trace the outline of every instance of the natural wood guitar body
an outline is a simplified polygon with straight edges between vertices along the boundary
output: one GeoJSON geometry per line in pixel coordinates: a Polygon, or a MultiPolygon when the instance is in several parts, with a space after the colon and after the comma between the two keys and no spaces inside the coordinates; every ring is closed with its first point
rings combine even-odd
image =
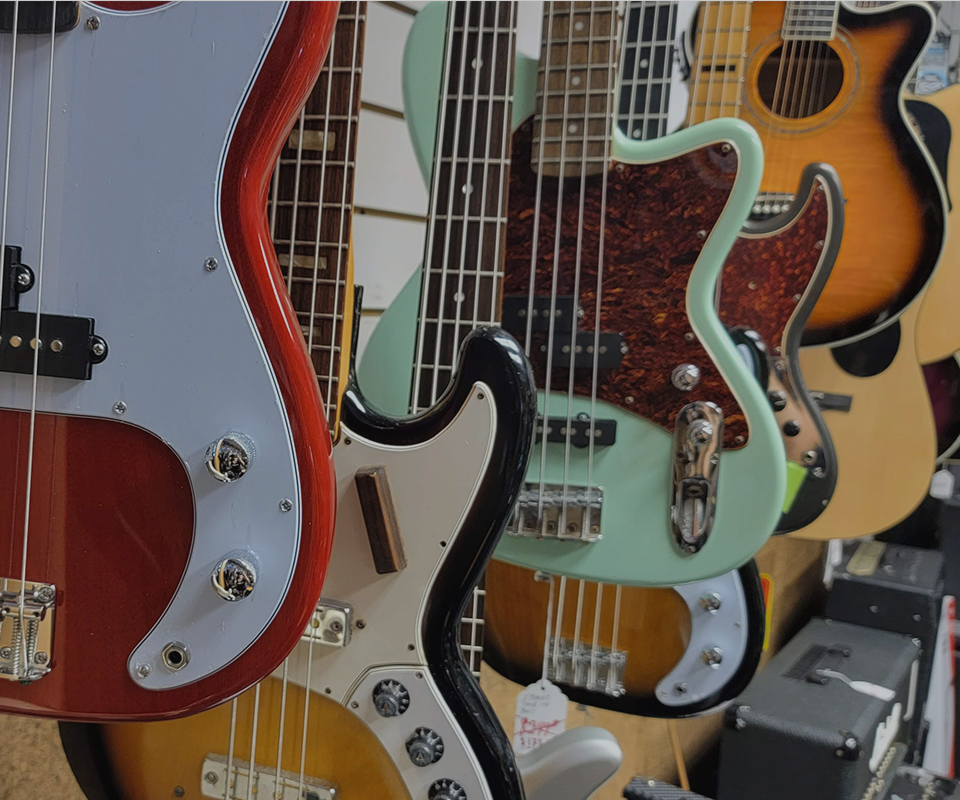
{"type": "Polygon", "coordinates": [[[762,65],[783,43],[780,34],[786,3],[779,2],[752,3],[742,118],[754,125],[764,142],[766,163],[761,192],[791,192],[804,165],[817,161],[833,165],[838,171],[847,201],[843,243],[831,276],[809,319],[807,334],[809,342],[833,341],[863,332],[905,308],[931,276],[942,246],[944,212],[940,191],[934,172],[900,111],[900,86],[930,34],[931,14],[918,4],[900,6],[877,13],[858,13],[841,6],[837,36],[830,44],[842,63],[843,79],[838,96],[819,112],[795,120],[771,113],[757,86],[762,65]]]}

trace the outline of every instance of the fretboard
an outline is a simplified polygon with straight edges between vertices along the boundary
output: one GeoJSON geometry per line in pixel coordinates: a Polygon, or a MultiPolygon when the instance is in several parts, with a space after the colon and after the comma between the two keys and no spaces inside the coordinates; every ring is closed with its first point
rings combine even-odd
{"type": "Polygon", "coordinates": [[[608,122],[613,109],[613,92],[616,79],[617,19],[613,2],[588,2],[578,0],[574,2],[544,2],[543,34],[538,78],[531,167],[544,175],[574,177],[603,173],[607,167],[608,140],[610,133],[608,122]]]}
{"type": "Polygon", "coordinates": [[[498,324],[502,282],[511,132],[512,90],[516,18],[516,2],[450,2],[438,123],[437,147],[431,180],[423,280],[410,407],[415,411],[432,406],[451,381],[460,344],[470,331],[481,325],[498,324]]]}
{"type": "Polygon", "coordinates": [[[678,2],[642,2],[632,0],[627,4],[625,37],[621,55],[621,74],[617,114],[617,126],[629,137],[636,140],[647,140],[661,137],[667,133],[671,82],[674,76],[678,2]]]}
{"type": "Polygon", "coordinates": [[[745,76],[748,38],[752,5],[748,2],[707,2],[701,4],[694,43],[691,70],[688,124],[694,124],[709,119],[724,117],[739,117],[743,101],[742,80],[745,76]]]}
{"type": "Polygon", "coordinates": [[[283,149],[272,180],[268,208],[272,236],[282,272],[309,349],[328,416],[332,434],[336,436],[338,403],[350,339],[352,310],[345,305],[352,294],[349,254],[357,129],[359,114],[366,2],[342,2],[326,63],[283,149]]]}
{"type": "Polygon", "coordinates": [[[835,38],[839,11],[839,2],[805,1],[803,2],[787,2],[781,34],[781,38],[785,41],[795,40],[806,41],[829,41],[835,38]]]}

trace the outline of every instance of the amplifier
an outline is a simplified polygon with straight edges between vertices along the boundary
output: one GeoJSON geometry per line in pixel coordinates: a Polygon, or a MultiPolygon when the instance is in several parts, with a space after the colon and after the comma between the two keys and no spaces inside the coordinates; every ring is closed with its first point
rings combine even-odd
{"type": "Polygon", "coordinates": [[[908,726],[916,713],[916,682],[919,648],[912,637],[815,617],[770,662],[725,713],[721,739],[718,800],[875,800],[904,756],[908,726]]]}
{"type": "Polygon", "coordinates": [[[703,796],[654,779],[642,776],[638,776],[633,779],[623,791],[623,797],[627,800],[709,800],[703,796]]]}
{"type": "Polygon", "coordinates": [[[908,635],[919,640],[921,652],[918,675],[917,696],[920,707],[910,723],[907,741],[908,749],[907,762],[913,764],[921,764],[925,731],[923,708],[927,696],[944,593],[944,557],[942,552],[901,545],[870,541],[845,544],[843,559],[834,574],[833,586],[827,594],[825,616],[831,619],[908,635]]]}
{"type": "Polygon", "coordinates": [[[956,780],[940,777],[920,768],[905,766],[898,769],[891,783],[885,800],[960,800],[960,784],[956,780]]]}

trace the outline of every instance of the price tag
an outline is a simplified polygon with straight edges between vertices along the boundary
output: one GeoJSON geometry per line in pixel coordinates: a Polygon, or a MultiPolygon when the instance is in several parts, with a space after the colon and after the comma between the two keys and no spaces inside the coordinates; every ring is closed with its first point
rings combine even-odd
{"type": "Polygon", "coordinates": [[[530,685],[521,691],[517,697],[513,744],[517,755],[530,752],[565,730],[568,699],[557,686],[544,679],[530,685]]]}

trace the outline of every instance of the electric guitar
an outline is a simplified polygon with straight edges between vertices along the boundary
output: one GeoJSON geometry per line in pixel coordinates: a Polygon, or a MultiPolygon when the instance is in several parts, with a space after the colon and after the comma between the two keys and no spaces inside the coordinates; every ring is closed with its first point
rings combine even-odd
{"type": "Polygon", "coordinates": [[[736,3],[704,3],[691,49],[700,68],[691,76],[691,122],[735,115],[754,125],[763,140],[766,164],[757,204],[762,207],[796,202],[790,190],[802,166],[813,161],[831,163],[842,177],[845,195],[845,246],[840,249],[830,280],[806,323],[805,344],[838,343],[893,323],[927,283],[939,259],[943,243],[945,210],[942,189],[929,158],[906,118],[901,91],[933,33],[934,15],[925,3],[891,3],[865,9],[845,3],[792,2],[736,3]]]}
{"type": "MultiPolygon", "coordinates": [[[[251,791],[360,797],[458,797],[521,800],[523,794],[510,743],[461,658],[457,639],[464,608],[515,502],[533,437],[535,398],[530,368],[517,344],[503,331],[481,328],[463,341],[455,377],[428,412],[402,419],[383,416],[366,402],[352,377],[343,382],[351,280],[347,258],[361,71],[363,6],[344,2],[333,49],[335,61],[322,75],[280,161],[269,214],[275,222],[274,243],[287,272],[287,285],[312,352],[321,391],[330,401],[338,488],[337,534],[324,594],[298,648],[270,678],[225,707],[178,722],[103,727],[89,732],[106,768],[93,784],[117,783],[113,800],[168,796],[170,785],[179,785],[191,797],[243,797],[251,791]],[[423,487],[437,487],[436,495],[425,500],[423,487]],[[351,749],[349,759],[337,754],[344,742],[351,749]]],[[[450,48],[474,54],[487,97],[502,97],[506,91],[516,13],[515,4],[450,3],[450,48]]]]}
{"type": "Polygon", "coordinates": [[[338,5],[264,2],[252,4],[169,3],[127,13],[125,4],[25,3],[6,7],[0,27],[0,106],[3,116],[0,336],[0,443],[9,463],[0,498],[5,521],[0,569],[0,712],[89,720],[162,718],[196,712],[232,696],[269,674],[297,642],[320,590],[332,544],[335,487],[324,413],[293,311],[281,294],[263,210],[267,182],[285,133],[321,69],[338,5]]]}
{"type": "MultiPolygon", "coordinates": [[[[410,362],[422,363],[422,331],[450,336],[462,318],[500,323],[525,341],[541,390],[538,442],[517,513],[497,551],[497,558],[519,566],[602,582],[673,585],[722,574],[743,564],[776,527],[784,503],[786,462],[781,435],[767,398],[738,355],[717,314],[713,292],[724,259],[755,199],[762,161],[752,131],[737,120],[724,120],[647,142],[631,142],[611,126],[617,38],[608,4],[572,10],[567,3],[546,5],[544,63],[551,76],[546,97],[537,93],[537,66],[518,58],[513,114],[514,132],[504,272],[470,265],[459,272],[437,271],[428,259],[379,322],[364,353],[360,376],[381,405],[400,412],[409,404],[410,362]],[[587,79],[586,38],[592,43],[591,80],[597,81],[589,120],[584,115],[582,82],[587,79]],[[417,297],[431,297],[443,313],[418,317],[417,297]],[[562,86],[569,52],[569,97],[582,100],[564,105],[562,86]],[[603,240],[601,314],[594,312],[603,240]],[[686,387],[686,365],[699,365],[699,383],[686,387]],[[537,227],[536,271],[531,273],[533,227],[537,227]],[[557,238],[557,200],[562,193],[562,235],[557,238]],[[502,315],[496,299],[505,294],[502,315]]],[[[442,3],[421,10],[408,39],[404,64],[405,112],[416,152],[427,174],[437,128],[436,97],[448,95],[441,85],[442,3]]],[[[463,186],[451,185],[452,213],[462,214],[463,186]]],[[[431,372],[414,369],[413,388],[431,372]]],[[[440,355],[448,358],[452,347],[445,341],[440,355]]]]}

